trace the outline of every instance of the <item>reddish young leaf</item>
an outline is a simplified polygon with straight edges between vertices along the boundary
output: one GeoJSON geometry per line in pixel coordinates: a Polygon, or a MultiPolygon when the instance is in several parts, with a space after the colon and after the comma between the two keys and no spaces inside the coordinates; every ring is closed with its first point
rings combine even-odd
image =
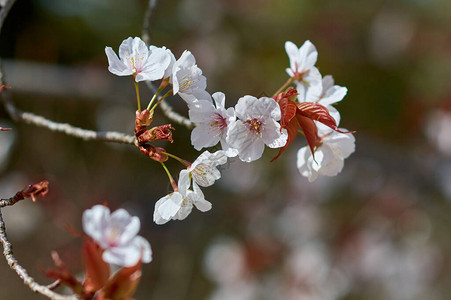
{"type": "Polygon", "coordinates": [[[279,104],[279,105],[281,112],[281,118],[280,122],[282,128],[286,128],[291,120],[296,114],[296,110],[297,110],[295,102],[294,102],[298,94],[296,90],[291,87],[286,90],[286,92],[282,92],[275,97],[272,98],[279,104]]]}
{"type": "Polygon", "coordinates": [[[128,299],[132,296],[136,289],[142,274],[141,269],[141,260],[135,266],[123,268],[121,269],[109,280],[96,299],[97,300],[123,300],[128,299]]]}
{"type": "Polygon", "coordinates": [[[45,276],[61,281],[61,283],[71,288],[74,293],[80,296],[85,296],[82,284],[73,276],[71,272],[62,261],[56,251],[52,251],[51,255],[55,265],[57,269],[50,269],[45,271],[45,276]]]}
{"type": "Polygon", "coordinates": [[[288,136],[286,144],[281,149],[280,147],[279,153],[270,161],[272,162],[276,160],[283,152],[294,140],[296,137],[298,133],[298,129],[299,125],[297,118],[292,118],[285,128],[287,129],[288,136]]]}
{"type": "Polygon", "coordinates": [[[316,144],[317,138],[317,128],[315,124],[312,119],[298,114],[296,117],[299,124],[309,145],[310,149],[313,155],[316,144]]]}
{"type": "Polygon", "coordinates": [[[336,123],[333,117],[329,113],[328,109],[322,105],[317,103],[309,102],[306,102],[297,104],[298,110],[298,115],[300,115],[311,119],[320,122],[336,131],[341,132],[337,127],[336,123]]]}
{"type": "Polygon", "coordinates": [[[0,87],[0,92],[5,88],[10,88],[10,86],[2,85],[0,87]]]}
{"type": "Polygon", "coordinates": [[[98,244],[91,239],[85,237],[82,250],[84,259],[86,272],[85,273],[84,289],[86,293],[94,293],[104,287],[107,282],[110,275],[110,269],[109,264],[105,262],[102,258],[103,251],[98,244]]]}

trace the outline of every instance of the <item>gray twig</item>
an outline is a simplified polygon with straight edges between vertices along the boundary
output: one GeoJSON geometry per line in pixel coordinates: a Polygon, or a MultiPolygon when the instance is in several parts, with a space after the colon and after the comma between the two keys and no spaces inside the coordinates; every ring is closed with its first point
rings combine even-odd
{"type": "MultiPolygon", "coordinates": [[[[190,129],[194,127],[194,124],[187,118],[181,115],[174,111],[172,107],[168,104],[166,100],[163,100],[159,105],[159,106],[165,115],[168,119],[186,127],[190,129]]],[[[156,6],[158,0],[149,0],[147,9],[145,14],[142,31],[142,40],[148,44],[150,43],[150,32],[152,13],[156,6]]],[[[154,93],[158,90],[151,82],[146,82],[148,88],[154,93]]],[[[161,95],[157,96],[157,100],[161,99],[161,95]]]]}
{"type": "MultiPolygon", "coordinates": [[[[2,214],[1,208],[12,205],[18,201],[15,197],[7,199],[0,199],[0,241],[3,247],[3,254],[8,264],[12,270],[14,270],[23,281],[32,291],[43,295],[51,299],[56,300],[74,300],[79,299],[74,295],[62,295],[57,293],[53,291],[48,286],[44,286],[39,284],[27,273],[26,269],[21,266],[13,255],[12,246],[7,237],[6,233],[6,229],[2,214]]],[[[54,288],[55,283],[49,286],[54,288]]]]}

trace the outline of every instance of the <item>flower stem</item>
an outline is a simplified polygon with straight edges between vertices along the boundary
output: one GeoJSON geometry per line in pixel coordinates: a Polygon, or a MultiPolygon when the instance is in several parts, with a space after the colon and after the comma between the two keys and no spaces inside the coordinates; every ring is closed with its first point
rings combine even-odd
{"type": "Polygon", "coordinates": [[[175,192],[179,191],[178,190],[178,187],[170,173],[166,166],[163,162],[160,162],[162,166],[166,172],[166,173],[168,176],[171,184],[175,192]]]}
{"type": "Polygon", "coordinates": [[[148,110],[150,109],[150,115],[151,116],[153,116],[153,112],[155,109],[161,102],[163,100],[167,97],[171,95],[172,95],[173,91],[172,89],[169,91],[163,96],[159,99],[157,103],[155,103],[155,104],[151,109],[150,108],[150,102],[149,105],[147,108],[148,110]]]}
{"type": "Polygon", "coordinates": [[[141,111],[140,100],[139,87],[139,83],[135,81],[134,82],[137,98],[137,103],[139,114],[141,111]]]}
{"type": "Polygon", "coordinates": [[[182,159],[181,158],[174,155],[166,152],[162,152],[162,154],[166,155],[174,159],[175,159],[181,163],[185,166],[188,167],[192,164],[187,161],[182,159]]]}
{"type": "Polygon", "coordinates": [[[286,87],[292,83],[293,83],[294,79],[295,78],[291,77],[275,92],[276,93],[272,96],[275,97],[283,91],[286,87]]]}
{"type": "Polygon", "coordinates": [[[167,79],[162,81],[159,87],[153,96],[149,103],[147,107],[147,109],[148,111],[155,100],[158,94],[160,94],[165,87],[169,84],[169,79],[167,79]]]}

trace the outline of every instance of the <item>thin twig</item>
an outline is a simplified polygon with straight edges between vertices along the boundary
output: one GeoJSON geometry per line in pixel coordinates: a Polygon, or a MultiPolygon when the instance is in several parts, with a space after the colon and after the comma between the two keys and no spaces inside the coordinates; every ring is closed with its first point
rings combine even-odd
{"type": "MultiPolygon", "coordinates": [[[[46,128],[52,131],[65,133],[65,134],[86,140],[95,140],[128,144],[135,145],[135,137],[131,135],[127,135],[119,132],[107,131],[95,131],[79,128],[66,123],[61,123],[55,122],[36,114],[22,111],[15,107],[10,98],[7,90],[4,89],[1,93],[5,107],[10,116],[14,121],[19,122],[21,121],[30,124],[46,128]]],[[[1,77],[0,81],[3,81],[1,77]]]]}
{"type": "Polygon", "coordinates": [[[146,44],[150,44],[150,34],[151,20],[153,11],[156,6],[157,2],[157,0],[149,0],[148,5],[144,18],[142,32],[142,39],[146,44]]]}
{"type": "Polygon", "coordinates": [[[86,140],[95,140],[128,144],[135,144],[135,137],[118,132],[100,131],[100,132],[79,128],[66,123],[61,123],[55,122],[38,115],[31,113],[27,112],[23,112],[16,108],[11,104],[7,104],[7,109],[11,116],[15,121],[22,121],[28,124],[32,124],[37,126],[46,128],[52,131],[61,132],[66,134],[72,136],[86,140]]]}
{"type": "MultiPolygon", "coordinates": [[[[159,106],[165,115],[168,119],[186,127],[190,129],[194,127],[194,124],[187,118],[181,115],[174,111],[172,107],[168,104],[166,100],[163,100],[159,105],[159,106]]],[[[145,14],[142,31],[142,40],[148,44],[150,43],[150,32],[152,13],[156,6],[158,0],[149,0],[147,9],[145,14]]],[[[146,82],[148,88],[154,93],[158,90],[151,82],[146,82]]],[[[161,95],[157,96],[157,100],[161,100],[161,95]]]]}
{"type": "Polygon", "coordinates": [[[4,22],[4,21],[6,18],[9,12],[9,11],[15,2],[15,0],[8,0],[1,9],[0,12],[0,33],[4,22]]]}
{"type": "Polygon", "coordinates": [[[51,299],[56,300],[74,300],[79,299],[73,295],[63,295],[53,292],[49,287],[38,284],[27,272],[26,269],[21,266],[13,255],[12,246],[7,237],[6,233],[6,229],[1,210],[1,207],[8,205],[12,205],[16,202],[13,197],[9,199],[1,199],[0,216],[0,241],[3,247],[3,254],[10,268],[14,270],[27,286],[34,292],[39,293],[51,299]]]}

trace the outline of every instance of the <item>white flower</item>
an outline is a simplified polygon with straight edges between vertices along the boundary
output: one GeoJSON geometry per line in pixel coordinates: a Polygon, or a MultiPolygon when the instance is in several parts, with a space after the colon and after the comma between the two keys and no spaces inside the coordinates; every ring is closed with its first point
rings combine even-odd
{"type": "Polygon", "coordinates": [[[229,146],[226,141],[228,125],[236,119],[234,108],[225,109],[225,95],[219,91],[211,96],[214,100],[215,106],[211,101],[201,100],[191,105],[189,111],[189,118],[196,125],[191,134],[191,142],[196,150],[213,146],[220,142],[224,151],[227,151],[227,155],[230,157],[237,155],[237,151],[229,146]]]}
{"type": "Polygon", "coordinates": [[[195,59],[190,51],[185,50],[180,58],[174,63],[172,79],[173,87],[173,94],[179,94],[181,98],[187,102],[188,106],[199,100],[207,100],[211,101],[211,97],[209,93],[205,91],[206,87],[206,78],[202,74],[201,69],[197,67],[195,59]]]}
{"type": "Polygon", "coordinates": [[[172,83],[172,72],[175,61],[175,57],[171,50],[163,46],[164,47],[159,48],[155,46],[151,45],[149,48],[149,49],[151,52],[155,51],[159,51],[163,50],[166,55],[168,55],[170,59],[169,63],[165,70],[164,74],[162,77],[163,79],[170,78],[170,83],[172,83]]]}
{"type": "Polygon", "coordinates": [[[320,72],[314,65],[316,64],[318,53],[315,47],[308,39],[299,49],[294,43],[287,41],[284,45],[290,61],[290,68],[287,68],[286,71],[290,77],[301,76],[300,80],[295,80],[296,88],[299,94],[298,98],[300,102],[313,102],[321,97],[322,87],[322,78],[320,72]]]}
{"type": "MultiPolygon", "coordinates": [[[[297,167],[301,175],[308,178],[311,183],[319,176],[334,176],[341,172],[344,165],[344,160],[352,154],[355,150],[355,137],[350,133],[343,134],[335,131],[330,130],[329,133],[322,137],[321,145],[315,150],[314,158],[308,146],[302,147],[297,154],[297,167]]],[[[345,129],[341,129],[342,131],[346,131],[345,129]]]]}
{"type": "Polygon", "coordinates": [[[111,214],[109,209],[102,205],[97,205],[87,210],[83,214],[82,221],[84,231],[100,245],[105,250],[102,257],[105,262],[126,267],[135,265],[140,260],[145,263],[149,263],[152,259],[152,253],[150,245],[147,240],[137,234],[140,228],[140,222],[138,217],[129,215],[127,211],[123,209],[119,209],[111,214]]]}
{"type": "Polygon", "coordinates": [[[286,143],[288,135],[284,128],[281,133],[279,121],[281,117],[281,112],[279,106],[275,100],[271,98],[265,97],[258,99],[252,96],[244,96],[238,100],[235,110],[236,114],[239,119],[230,124],[226,140],[230,146],[238,150],[239,154],[239,158],[243,161],[248,162],[258,159],[262,156],[265,144],[271,148],[278,148],[283,147],[286,143]]]}
{"type": "Polygon", "coordinates": [[[195,183],[203,187],[207,187],[213,185],[214,182],[222,176],[219,171],[216,167],[219,165],[226,164],[227,160],[226,152],[221,150],[214,153],[210,153],[209,151],[204,151],[191,165],[187,170],[195,183]]]}
{"type": "Polygon", "coordinates": [[[153,46],[147,48],[146,44],[138,37],[134,38],[130,37],[123,41],[119,48],[119,59],[111,47],[106,47],[105,50],[109,64],[108,70],[112,73],[119,76],[124,76],[133,75],[136,82],[149,80],[152,81],[162,79],[165,72],[171,62],[171,58],[166,48],[160,48],[153,46]]]}
{"type": "Polygon", "coordinates": [[[193,182],[193,190],[189,190],[190,182],[189,174],[188,170],[185,169],[180,172],[178,184],[178,190],[162,198],[156,202],[153,219],[156,224],[164,224],[171,220],[183,220],[189,215],[192,209],[193,205],[198,209],[203,212],[210,210],[212,206],[211,203],[205,200],[203,193],[195,182],[193,182]]]}

